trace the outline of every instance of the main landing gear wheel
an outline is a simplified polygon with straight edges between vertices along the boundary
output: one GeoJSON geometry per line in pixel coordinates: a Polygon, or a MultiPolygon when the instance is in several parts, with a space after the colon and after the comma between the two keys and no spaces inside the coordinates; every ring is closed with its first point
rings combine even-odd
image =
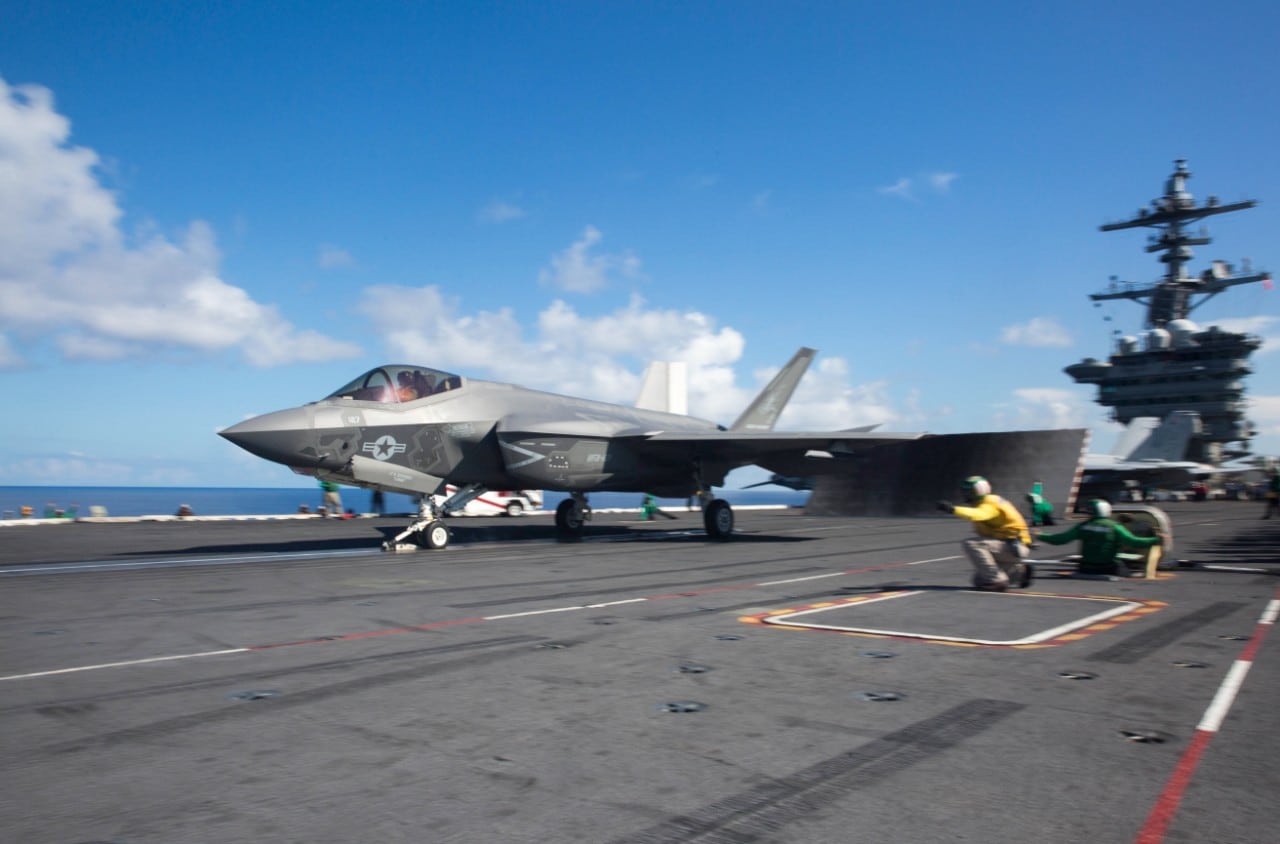
{"type": "Polygon", "coordinates": [[[704,522],[707,534],[711,539],[726,540],[732,534],[734,526],[734,515],[728,502],[722,499],[713,499],[704,509],[704,522]]]}
{"type": "Polygon", "coordinates": [[[574,500],[566,499],[557,506],[555,518],[555,522],[558,532],[565,536],[579,537],[583,534],[585,526],[585,520],[580,508],[574,500]]]}

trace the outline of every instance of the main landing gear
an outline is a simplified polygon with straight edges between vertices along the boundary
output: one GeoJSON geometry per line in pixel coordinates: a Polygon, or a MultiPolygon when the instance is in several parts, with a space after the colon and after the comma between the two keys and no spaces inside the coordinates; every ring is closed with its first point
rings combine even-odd
{"type": "Polygon", "coordinates": [[[591,519],[591,512],[585,492],[572,492],[570,498],[564,500],[556,507],[555,522],[558,533],[562,539],[580,539],[585,530],[585,523],[591,519]]]}
{"type": "MultiPolygon", "coordinates": [[[[420,506],[419,517],[403,531],[381,545],[384,551],[414,551],[424,548],[435,550],[446,548],[450,540],[450,530],[441,518],[441,511],[432,496],[425,496],[420,506]]],[[[586,523],[591,520],[591,510],[585,493],[577,490],[556,507],[555,522],[558,535],[565,540],[580,539],[585,531],[586,523]]],[[[735,519],[729,501],[712,497],[710,493],[703,492],[698,494],[702,507],[704,524],[708,537],[715,540],[727,540],[733,534],[735,519]]],[[[481,490],[465,489],[446,502],[445,510],[457,499],[465,503],[464,496],[475,497],[481,490]]]]}
{"type": "MultiPolygon", "coordinates": [[[[578,539],[583,535],[587,521],[591,520],[591,511],[585,493],[575,492],[556,507],[555,522],[557,531],[562,539],[578,539]]],[[[734,528],[734,514],[728,501],[714,498],[708,493],[700,493],[699,498],[702,505],[704,525],[708,536],[716,540],[726,540],[732,535],[734,528]]]]}
{"type": "Polygon", "coordinates": [[[728,501],[721,499],[711,499],[704,504],[703,513],[704,524],[708,537],[717,540],[727,540],[731,535],[734,528],[734,515],[728,501]]]}

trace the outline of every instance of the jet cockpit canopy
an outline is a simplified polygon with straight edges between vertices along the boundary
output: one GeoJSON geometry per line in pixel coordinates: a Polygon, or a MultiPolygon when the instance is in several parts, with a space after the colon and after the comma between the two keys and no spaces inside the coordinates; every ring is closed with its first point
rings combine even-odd
{"type": "Polygon", "coordinates": [[[368,371],[325,398],[384,403],[404,403],[462,388],[463,380],[460,376],[426,367],[407,365],[384,365],[368,371]]]}

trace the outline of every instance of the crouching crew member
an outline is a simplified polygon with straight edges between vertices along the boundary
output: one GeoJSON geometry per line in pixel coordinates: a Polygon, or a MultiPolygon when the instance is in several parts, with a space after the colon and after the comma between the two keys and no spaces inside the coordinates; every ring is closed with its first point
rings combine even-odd
{"type": "Polygon", "coordinates": [[[1087,508],[1090,520],[1076,524],[1064,532],[1053,534],[1039,534],[1037,538],[1053,545],[1061,545],[1079,539],[1081,543],[1081,561],[1078,569],[1081,574],[1093,574],[1130,576],[1130,569],[1117,555],[1127,547],[1146,548],[1161,544],[1163,537],[1157,530],[1156,535],[1148,537],[1136,536],[1122,524],[1110,518],[1112,512],[1110,503],[1101,499],[1088,501],[1087,508]]]}
{"type": "Polygon", "coordinates": [[[964,550],[974,568],[973,585],[980,590],[1004,592],[1011,583],[1025,588],[1032,581],[1033,573],[1031,565],[1025,562],[1032,539],[1025,521],[1017,508],[1001,496],[993,494],[990,483],[983,477],[973,475],[964,481],[964,494],[968,506],[956,506],[948,501],[938,501],[938,509],[972,521],[977,535],[963,542],[964,550]]]}

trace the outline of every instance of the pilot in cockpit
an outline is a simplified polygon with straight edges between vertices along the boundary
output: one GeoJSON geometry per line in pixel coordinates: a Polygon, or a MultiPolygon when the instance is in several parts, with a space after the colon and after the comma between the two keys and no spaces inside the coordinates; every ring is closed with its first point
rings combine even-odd
{"type": "Polygon", "coordinates": [[[401,371],[397,377],[397,396],[401,402],[407,402],[418,398],[420,394],[414,385],[414,380],[408,371],[401,371]]]}

